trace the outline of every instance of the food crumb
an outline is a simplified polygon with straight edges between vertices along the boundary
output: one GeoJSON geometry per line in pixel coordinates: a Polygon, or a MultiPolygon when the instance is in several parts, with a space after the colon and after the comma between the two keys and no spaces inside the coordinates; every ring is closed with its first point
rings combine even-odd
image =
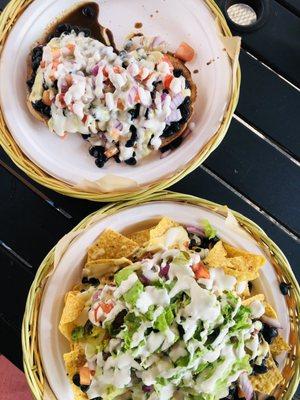
{"type": "Polygon", "coordinates": [[[215,61],[215,59],[212,59],[206,63],[206,65],[210,65],[211,63],[215,61]]]}
{"type": "Polygon", "coordinates": [[[140,22],[136,22],[134,26],[135,26],[136,29],[138,29],[142,28],[143,24],[140,22]]]}
{"type": "Polygon", "coordinates": [[[196,74],[200,71],[197,69],[196,69],[192,72],[196,74]]]}
{"type": "Polygon", "coordinates": [[[153,14],[151,14],[150,17],[153,18],[153,14]]]}
{"type": "Polygon", "coordinates": [[[159,10],[154,11],[158,14],[159,12],[159,10]]]}

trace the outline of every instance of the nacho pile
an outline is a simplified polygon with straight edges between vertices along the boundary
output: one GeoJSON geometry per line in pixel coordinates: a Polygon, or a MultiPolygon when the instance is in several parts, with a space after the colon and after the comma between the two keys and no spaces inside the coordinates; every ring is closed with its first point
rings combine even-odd
{"type": "Polygon", "coordinates": [[[219,238],[214,228],[207,225],[207,220],[204,227],[184,227],[164,216],[154,227],[129,234],[128,237],[109,229],[105,230],[87,250],[87,260],[82,272],[82,282],[67,294],[59,328],[70,344],[70,352],[64,355],[66,371],[73,389],[74,399],[111,400],[115,399],[160,400],[175,399],[202,400],[235,399],[240,396],[251,399],[256,393],[271,394],[283,378],[274,359],[283,352],[289,351],[290,347],[279,333],[276,311],[262,293],[255,293],[255,285],[249,283],[257,278],[265,262],[264,257],[234,247],[219,238]]]}

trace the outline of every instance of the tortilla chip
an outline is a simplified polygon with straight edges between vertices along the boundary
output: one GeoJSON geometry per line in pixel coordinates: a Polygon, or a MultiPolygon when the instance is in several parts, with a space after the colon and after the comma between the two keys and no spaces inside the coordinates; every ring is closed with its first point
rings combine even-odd
{"type": "Polygon", "coordinates": [[[136,242],[139,246],[143,246],[145,243],[149,241],[150,237],[150,233],[151,229],[150,228],[130,234],[127,237],[132,240],[136,242]]]}
{"type": "Polygon", "coordinates": [[[97,278],[101,278],[105,275],[109,274],[113,274],[112,275],[120,269],[129,265],[132,263],[128,258],[122,257],[123,258],[113,259],[100,259],[87,262],[83,270],[83,276],[93,277],[97,278]]]}
{"type": "Polygon", "coordinates": [[[280,371],[277,367],[271,355],[270,355],[267,360],[266,366],[268,367],[268,372],[263,374],[259,374],[250,376],[250,380],[252,384],[254,390],[258,391],[258,392],[270,395],[276,387],[283,379],[283,377],[280,371]]]}
{"type": "Polygon", "coordinates": [[[282,336],[277,336],[274,340],[270,346],[270,350],[273,356],[275,357],[279,355],[283,352],[289,351],[291,348],[291,346],[284,340],[282,336]]]}
{"type": "Polygon", "coordinates": [[[93,260],[102,259],[116,259],[129,256],[138,248],[138,244],[132,240],[110,229],[107,229],[101,234],[93,245],[89,247],[88,252],[88,262],[93,260]]]}
{"type": "Polygon", "coordinates": [[[252,304],[252,302],[256,301],[260,301],[263,302],[265,297],[264,294],[258,294],[256,295],[255,295],[242,301],[242,304],[247,307],[248,306],[252,304]]]}
{"type": "Polygon", "coordinates": [[[241,293],[241,297],[244,299],[246,299],[250,297],[251,295],[250,290],[248,284],[247,286],[243,292],[241,293]]]}
{"type": "Polygon", "coordinates": [[[264,301],[263,303],[265,308],[265,313],[264,313],[267,317],[275,319],[279,319],[278,318],[276,311],[274,309],[268,302],[264,301]]]}
{"type": "Polygon", "coordinates": [[[170,228],[179,226],[180,225],[176,222],[164,216],[154,228],[150,229],[150,240],[155,238],[163,236],[170,228]]]}
{"type": "Polygon", "coordinates": [[[62,334],[71,342],[71,335],[72,331],[76,325],[75,325],[74,321],[79,317],[83,310],[85,306],[86,298],[82,296],[80,292],[76,291],[71,291],[66,294],[65,300],[65,304],[59,325],[59,329],[62,334]]]}
{"type": "Polygon", "coordinates": [[[258,271],[264,263],[265,261],[264,257],[250,253],[240,249],[237,249],[219,240],[215,245],[209,252],[208,256],[205,258],[204,262],[210,267],[219,268],[217,267],[223,268],[225,273],[236,277],[237,281],[250,281],[256,279],[259,275],[258,271]]]}
{"type": "Polygon", "coordinates": [[[76,349],[68,353],[64,354],[63,359],[64,357],[65,366],[69,380],[71,384],[74,395],[74,400],[79,400],[88,399],[87,395],[80,390],[80,388],[75,385],[72,381],[73,376],[79,371],[79,368],[85,364],[86,360],[83,349],[77,348],[76,349]]]}

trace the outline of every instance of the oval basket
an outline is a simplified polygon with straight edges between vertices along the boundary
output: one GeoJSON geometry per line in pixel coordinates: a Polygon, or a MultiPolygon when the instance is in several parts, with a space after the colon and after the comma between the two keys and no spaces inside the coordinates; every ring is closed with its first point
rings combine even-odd
{"type": "MultiPolygon", "coordinates": [[[[49,175],[36,165],[22,152],[9,131],[4,119],[2,110],[0,108],[0,144],[15,164],[31,178],[40,184],[60,193],[68,196],[102,202],[134,199],[153,192],[164,189],[174,184],[198,167],[222,141],[226,133],[238,101],[240,84],[240,69],[238,65],[236,71],[236,75],[233,80],[233,86],[231,96],[228,102],[228,107],[221,124],[218,130],[200,151],[192,161],[185,165],[184,169],[175,172],[173,176],[163,178],[146,186],[142,186],[129,192],[93,193],[76,188],[49,175]]],[[[0,17],[0,52],[3,47],[7,37],[11,29],[19,17],[27,7],[34,0],[11,0],[2,13],[0,17]]],[[[217,6],[213,0],[205,0],[205,2],[213,13],[218,24],[222,30],[224,36],[228,37],[232,36],[225,19],[217,6]]]]}
{"type": "MultiPolygon", "coordinates": [[[[289,313],[291,327],[290,338],[291,350],[288,354],[283,371],[284,380],[275,393],[276,398],[287,400],[292,400],[298,384],[300,375],[300,351],[299,328],[300,300],[300,291],[298,283],[286,258],[282,252],[260,227],[250,220],[237,212],[233,212],[240,225],[244,229],[254,238],[257,243],[270,257],[279,281],[291,282],[293,288],[286,297],[289,313]]],[[[34,281],[29,292],[22,327],[22,340],[24,368],[27,379],[35,399],[39,400],[50,399],[56,399],[48,386],[39,354],[38,343],[38,322],[39,308],[45,283],[53,268],[55,250],[55,246],[42,262],[38,270],[34,281]]],[[[168,201],[181,202],[199,206],[224,216],[224,207],[204,199],[172,192],[163,191],[143,198],[142,203],[148,203],[152,201],[168,201]]],[[[74,228],[72,232],[88,228],[96,219],[98,220],[135,205],[140,205],[141,201],[133,200],[125,203],[109,205],[90,215],[74,228]]]]}

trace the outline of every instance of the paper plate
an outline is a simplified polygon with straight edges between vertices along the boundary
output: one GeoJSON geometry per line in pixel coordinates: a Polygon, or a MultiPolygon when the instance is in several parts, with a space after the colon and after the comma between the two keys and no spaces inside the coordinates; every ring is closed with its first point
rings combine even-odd
{"type": "Polygon", "coordinates": [[[0,95],[1,106],[7,125],[17,144],[30,160],[48,174],[65,183],[74,185],[78,184],[84,179],[95,181],[108,174],[112,174],[132,179],[142,187],[169,177],[182,170],[195,159],[203,147],[214,135],[220,126],[232,94],[232,66],[220,38],[220,31],[215,22],[215,16],[203,0],[147,0],[99,0],[101,24],[111,29],[114,34],[117,45],[123,43],[125,36],[134,30],[134,26],[137,21],[143,24],[142,32],[149,35],[161,35],[169,44],[170,50],[175,50],[181,41],[186,41],[195,49],[197,56],[193,62],[188,64],[189,70],[199,72],[192,74],[197,87],[198,93],[193,120],[195,128],[178,149],[162,160],[159,153],[155,153],[134,167],[110,162],[100,169],[95,166],[94,159],[88,154],[88,144],[82,140],[81,135],[71,134],[64,140],[49,132],[44,124],[34,119],[27,109],[26,102],[26,88],[27,58],[34,42],[43,36],[46,26],[60,14],[74,4],[74,0],[35,0],[19,17],[7,39],[2,53],[0,69],[1,80],[0,95]]]}
{"type": "MultiPolygon", "coordinates": [[[[80,280],[80,275],[88,247],[106,227],[121,231],[142,222],[163,216],[168,216],[183,224],[190,225],[208,219],[217,230],[219,236],[231,244],[257,254],[266,255],[258,244],[246,231],[242,234],[226,224],[224,216],[199,206],[171,201],[149,202],[139,206],[133,206],[120,211],[115,211],[111,216],[106,216],[86,229],[73,241],[64,254],[48,281],[43,293],[43,297],[41,305],[38,329],[39,341],[39,349],[45,374],[52,390],[58,400],[73,400],[71,389],[66,376],[62,354],[69,351],[69,345],[66,340],[59,332],[58,326],[63,306],[65,294],[80,280]]],[[[277,276],[272,265],[268,258],[260,273],[260,277],[255,283],[255,288],[264,293],[267,299],[277,311],[281,325],[285,328],[280,332],[288,342],[290,331],[289,312],[284,295],[280,293],[277,276]]],[[[280,368],[284,366],[285,358],[283,354],[278,360],[280,368]]]]}

